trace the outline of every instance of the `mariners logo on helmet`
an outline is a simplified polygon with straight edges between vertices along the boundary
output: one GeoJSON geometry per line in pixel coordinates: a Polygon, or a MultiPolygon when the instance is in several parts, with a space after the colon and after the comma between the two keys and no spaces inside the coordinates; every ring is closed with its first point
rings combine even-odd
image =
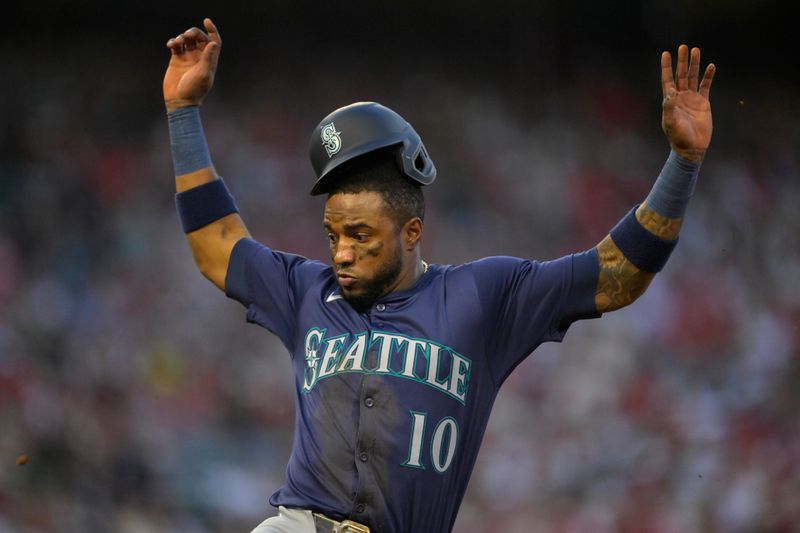
{"type": "Polygon", "coordinates": [[[340,136],[341,132],[336,131],[333,121],[330,123],[323,126],[321,130],[321,135],[322,143],[324,146],[329,157],[331,157],[339,151],[341,147],[341,138],[340,136]]]}
{"type": "Polygon", "coordinates": [[[379,150],[390,149],[395,155],[398,167],[406,177],[420,185],[430,185],[436,177],[436,169],[424,146],[420,137],[409,123],[397,113],[386,107],[374,102],[357,102],[338,109],[323,118],[314,129],[309,141],[309,154],[317,179],[311,191],[312,195],[326,194],[333,187],[332,183],[347,170],[346,164],[362,156],[379,150]],[[343,138],[334,123],[338,124],[345,133],[343,138]]]}

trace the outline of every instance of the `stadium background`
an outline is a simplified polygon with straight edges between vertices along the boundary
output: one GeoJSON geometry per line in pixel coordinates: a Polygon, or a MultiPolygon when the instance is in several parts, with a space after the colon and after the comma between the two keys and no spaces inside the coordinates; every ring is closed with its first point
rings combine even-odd
{"type": "Polygon", "coordinates": [[[545,259],[592,246],[649,188],[669,150],[660,130],[659,52],[685,42],[699,47],[719,68],[712,94],[715,134],[676,254],[645,296],[634,307],[573,327],[563,345],[545,345],[510,377],[499,397],[455,531],[791,531],[800,521],[800,152],[800,108],[792,18],[787,2],[710,1],[578,2],[355,2],[246,3],[245,7],[144,2],[114,10],[106,4],[46,1],[11,6],[0,39],[0,412],[0,531],[184,531],[246,531],[271,511],[265,501],[282,480],[294,422],[290,370],[285,350],[271,335],[244,323],[244,310],[222,296],[196,272],[174,211],[172,170],[160,90],[169,37],[211,15],[225,41],[216,86],[203,112],[214,162],[233,190],[253,235],[274,247],[325,259],[320,199],[307,196],[313,177],[306,153],[309,131],[329,110],[356,100],[377,100],[399,111],[420,131],[439,169],[439,180],[429,190],[424,258],[453,264],[493,253],[545,259]]]}

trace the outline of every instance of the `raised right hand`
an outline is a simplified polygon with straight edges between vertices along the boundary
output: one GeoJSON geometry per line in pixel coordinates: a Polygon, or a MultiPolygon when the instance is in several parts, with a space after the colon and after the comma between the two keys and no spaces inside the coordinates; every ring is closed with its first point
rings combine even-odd
{"type": "Polygon", "coordinates": [[[195,27],[189,29],[177,36],[168,40],[166,46],[171,50],[171,56],[163,82],[164,101],[168,111],[183,107],[200,104],[204,98],[212,88],[221,46],[221,38],[216,27],[210,19],[206,18],[203,23],[207,33],[195,27]]]}

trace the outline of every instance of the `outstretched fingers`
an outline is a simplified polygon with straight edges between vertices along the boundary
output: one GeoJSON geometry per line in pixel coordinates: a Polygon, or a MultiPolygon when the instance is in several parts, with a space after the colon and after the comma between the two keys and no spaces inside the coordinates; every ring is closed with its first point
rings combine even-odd
{"type": "Polygon", "coordinates": [[[715,73],[716,69],[714,64],[712,63],[707,66],[704,74],[702,82],[700,84],[699,91],[700,95],[707,99],[709,96],[710,90],[715,73]]]}
{"type": "Polygon", "coordinates": [[[672,63],[671,54],[667,51],[663,51],[661,57],[661,77],[663,96],[665,99],[670,93],[675,91],[675,82],[673,76],[672,63]]]}
{"type": "Polygon", "coordinates": [[[709,64],[705,70],[703,79],[699,81],[699,75],[701,59],[701,52],[699,48],[695,47],[690,50],[687,45],[680,45],[678,49],[678,60],[673,77],[672,58],[668,50],[661,53],[661,78],[663,95],[665,99],[676,91],[689,91],[698,92],[707,99],[715,72],[715,64],[709,64]]]}
{"type": "Polygon", "coordinates": [[[689,53],[688,46],[684,45],[680,45],[678,49],[678,57],[676,71],[677,87],[678,91],[684,91],[688,89],[689,53]]]}
{"type": "Polygon", "coordinates": [[[698,83],[700,63],[700,49],[696,47],[693,47],[690,53],[690,57],[688,77],[688,89],[696,92],[698,89],[698,83]]]}

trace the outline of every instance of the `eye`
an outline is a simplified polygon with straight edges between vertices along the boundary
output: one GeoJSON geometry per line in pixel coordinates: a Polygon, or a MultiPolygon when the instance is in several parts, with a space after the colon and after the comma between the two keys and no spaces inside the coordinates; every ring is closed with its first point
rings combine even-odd
{"type": "Polygon", "coordinates": [[[332,245],[336,243],[336,236],[332,233],[327,233],[327,238],[330,244],[332,245]]]}
{"type": "Polygon", "coordinates": [[[369,236],[365,233],[358,233],[354,235],[354,240],[355,240],[362,243],[367,241],[369,236]]]}

